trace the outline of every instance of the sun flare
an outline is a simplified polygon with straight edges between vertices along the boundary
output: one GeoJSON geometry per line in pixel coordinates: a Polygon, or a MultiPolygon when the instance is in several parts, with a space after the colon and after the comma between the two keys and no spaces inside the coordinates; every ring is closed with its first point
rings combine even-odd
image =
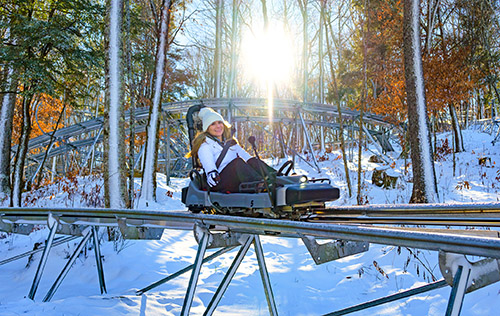
{"type": "Polygon", "coordinates": [[[285,83],[290,77],[293,66],[293,48],[290,36],[284,31],[282,27],[275,26],[269,28],[265,31],[252,31],[244,35],[242,46],[242,66],[246,74],[255,80],[259,82],[262,86],[267,88],[269,84],[276,84],[285,83]]]}
{"type": "Polygon", "coordinates": [[[291,77],[294,61],[293,47],[291,37],[284,31],[282,27],[274,26],[262,31],[252,31],[244,35],[242,46],[242,66],[246,75],[260,84],[261,88],[265,89],[268,103],[268,115],[271,123],[273,119],[273,90],[281,84],[287,84],[291,77]]]}

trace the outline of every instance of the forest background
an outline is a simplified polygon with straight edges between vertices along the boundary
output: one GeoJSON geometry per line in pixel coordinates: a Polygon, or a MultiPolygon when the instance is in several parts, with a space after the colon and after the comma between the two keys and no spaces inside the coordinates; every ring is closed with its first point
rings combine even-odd
{"type": "MultiPolygon", "coordinates": [[[[490,0],[449,0],[399,1],[373,0],[351,1],[302,0],[292,1],[248,1],[228,0],[200,1],[66,0],[36,1],[2,0],[0,8],[0,94],[2,105],[0,116],[0,194],[14,206],[21,206],[21,192],[58,180],[41,171],[36,178],[26,177],[27,143],[33,137],[101,115],[107,123],[114,110],[123,124],[119,131],[110,131],[109,122],[104,132],[105,140],[117,134],[117,141],[105,143],[104,154],[117,143],[121,148],[117,172],[111,172],[105,155],[100,171],[108,182],[116,173],[120,177],[118,197],[108,196],[113,190],[106,189],[106,207],[132,207],[133,194],[126,181],[134,176],[130,158],[149,140],[152,149],[144,164],[154,162],[150,167],[144,166],[143,182],[155,183],[157,141],[161,131],[157,128],[159,117],[152,114],[164,102],[212,97],[260,97],[268,95],[268,85],[249,71],[248,58],[259,53],[248,48],[246,38],[262,31],[278,30],[293,43],[286,47],[291,56],[286,81],[273,80],[273,93],[276,98],[325,103],[385,115],[391,123],[404,126],[409,120],[405,73],[404,6],[415,2],[419,7],[420,52],[425,83],[426,107],[430,128],[433,133],[452,127],[455,133],[451,151],[463,151],[460,129],[477,120],[496,117],[500,101],[498,73],[500,67],[499,2],[490,0]],[[123,119],[124,110],[150,106],[149,132],[124,135],[124,129],[134,124],[133,116],[129,122],[123,119]],[[113,102],[113,70],[118,63],[118,98],[113,102]],[[118,26],[118,38],[113,37],[113,26],[118,26]],[[118,49],[116,61],[112,58],[114,48],[118,49]]],[[[67,174],[84,175],[90,171],[74,163],[67,174]]],[[[400,136],[401,146],[407,149],[411,132],[400,136]]],[[[143,198],[155,199],[154,190],[143,198]]],[[[272,50],[267,49],[262,56],[270,56],[272,50]]],[[[56,139],[50,146],[59,146],[56,139]]]]}

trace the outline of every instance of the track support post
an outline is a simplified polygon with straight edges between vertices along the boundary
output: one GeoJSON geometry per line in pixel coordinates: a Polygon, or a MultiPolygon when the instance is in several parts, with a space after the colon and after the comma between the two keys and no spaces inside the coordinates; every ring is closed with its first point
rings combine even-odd
{"type": "Polygon", "coordinates": [[[39,263],[28,297],[33,301],[44,269],[47,261],[50,250],[52,246],[55,235],[58,225],[58,221],[53,217],[50,212],[47,220],[48,226],[50,230],[48,238],[46,242],[46,245],[39,263]]]}
{"type": "Polygon", "coordinates": [[[64,279],[75,261],[78,256],[92,235],[92,231],[91,227],[87,227],[83,232],[83,238],[68,261],[63,269],[50,289],[43,300],[43,302],[50,301],[53,296],[64,279]]]}
{"type": "Polygon", "coordinates": [[[222,281],[211,300],[207,307],[205,311],[204,316],[208,315],[212,315],[226,290],[235,274],[239,266],[243,260],[250,246],[254,240],[254,236],[248,236],[246,241],[244,242],[235,258],[232,263],[229,269],[226,273],[222,281]]]}
{"type": "Polygon", "coordinates": [[[471,270],[460,265],[457,270],[454,278],[452,290],[451,290],[447,308],[445,315],[448,316],[459,316],[461,311],[462,306],[464,297],[466,292],[466,286],[469,279],[470,274],[471,270]]]}
{"type": "Polygon", "coordinates": [[[500,259],[486,258],[476,262],[472,263],[463,254],[456,254],[439,251],[439,264],[442,275],[446,281],[452,288],[446,313],[447,316],[458,316],[461,310],[463,301],[465,294],[494,283],[500,281],[500,259]]]}
{"type": "Polygon", "coordinates": [[[253,240],[256,255],[259,266],[259,269],[263,284],[267,302],[269,310],[271,316],[276,316],[278,315],[273,293],[268,272],[265,261],[265,258],[262,246],[260,240],[259,235],[255,235],[253,240]]]}
{"type": "Polygon", "coordinates": [[[92,225],[92,234],[94,246],[94,250],[98,275],[101,294],[106,293],[108,293],[107,292],[104,275],[102,260],[102,258],[98,236],[98,231],[96,227],[92,225]]]}
{"type": "Polygon", "coordinates": [[[189,313],[192,303],[196,287],[204,257],[207,247],[210,235],[207,229],[206,231],[202,233],[201,239],[199,243],[197,253],[188,285],[181,312],[180,316],[185,316],[189,315],[189,313]]]}

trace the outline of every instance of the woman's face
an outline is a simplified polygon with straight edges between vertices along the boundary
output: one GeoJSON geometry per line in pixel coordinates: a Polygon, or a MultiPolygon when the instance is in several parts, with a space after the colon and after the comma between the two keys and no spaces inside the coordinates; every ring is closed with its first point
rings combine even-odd
{"type": "Polygon", "coordinates": [[[215,121],[208,127],[207,132],[212,136],[222,140],[222,136],[224,132],[224,125],[222,121],[215,121]]]}

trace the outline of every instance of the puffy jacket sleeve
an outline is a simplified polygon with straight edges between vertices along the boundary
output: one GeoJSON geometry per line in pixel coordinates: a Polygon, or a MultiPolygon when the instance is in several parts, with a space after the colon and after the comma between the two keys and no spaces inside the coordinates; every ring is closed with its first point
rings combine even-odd
{"type": "Polygon", "coordinates": [[[215,162],[216,162],[213,151],[211,147],[208,143],[204,142],[200,147],[198,152],[198,156],[203,168],[204,169],[206,174],[211,171],[213,170],[217,170],[215,162]]]}

